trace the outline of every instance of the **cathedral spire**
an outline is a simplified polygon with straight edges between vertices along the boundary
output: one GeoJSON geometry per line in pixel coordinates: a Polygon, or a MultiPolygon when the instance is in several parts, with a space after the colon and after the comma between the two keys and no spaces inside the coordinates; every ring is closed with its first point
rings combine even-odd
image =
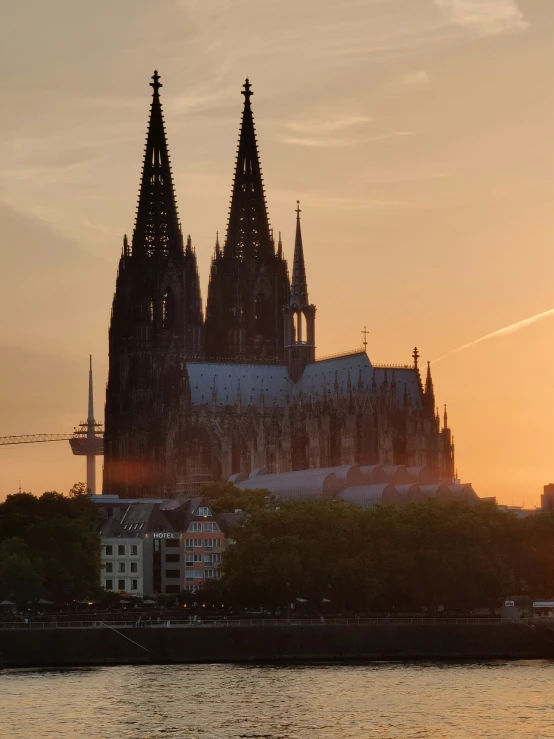
{"type": "Polygon", "coordinates": [[[290,305],[298,307],[304,307],[309,305],[306,275],[301,230],[299,201],[297,201],[296,218],[296,231],[295,244],[291,290],[290,305]]]}
{"type": "Polygon", "coordinates": [[[132,242],[133,254],[149,256],[156,254],[166,255],[175,251],[182,253],[182,243],[165,130],[159,91],[162,86],[158,72],[155,71],[150,84],[154,88],[148,129],[135,227],[132,242]]]}
{"type": "Polygon", "coordinates": [[[227,232],[224,250],[224,255],[244,261],[255,259],[263,261],[274,256],[266,204],[250,98],[253,94],[248,77],[243,87],[244,105],[238,148],[227,232]]]}

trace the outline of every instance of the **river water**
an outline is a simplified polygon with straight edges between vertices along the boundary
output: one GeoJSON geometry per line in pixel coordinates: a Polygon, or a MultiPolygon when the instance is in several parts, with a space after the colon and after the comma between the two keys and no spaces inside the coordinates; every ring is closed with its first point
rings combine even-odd
{"type": "Polygon", "coordinates": [[[5,739],[148,739],[172,737],[180,739],[486,739],[551,739],[554,735],[554,710],[553,706],[554,662],[479,663],[475,664],[393,664],[297,666],[247,666],[225,665],[133,666],[53,671],[7,670],[0,672],[0,738],[5,739]]]}

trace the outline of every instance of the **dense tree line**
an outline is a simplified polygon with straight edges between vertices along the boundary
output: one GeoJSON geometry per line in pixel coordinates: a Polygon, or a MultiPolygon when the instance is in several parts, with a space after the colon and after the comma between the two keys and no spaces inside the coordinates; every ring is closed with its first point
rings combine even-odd
{"type": "Polygon", "coordinates": [[[15,601],[19,606],[36,604],[40,598],[60,603],[81,598],[88,598],[99,591],[100,557],[100,542],[97,511],[87,494],[84,484],[76,484],[67,496],[54,492],[46,492],[39,497],[26,493],[10,495],[0,505],[0,600],[15,601]]]}
{"type": "Polygon", "coordinates": [[[231,483],[212,482],[205,485],[200,490],[199,495],[207,499],[214,514],[233,512],[239,510],[249,513],[273,507],[274,503],[274,498],[268,490],[264,489],[260,489],[242,490],[231,483]]]}
{"type": "Polygon", "coordinates": [[[276,510],[258,509],[246,516],[234,529],[235,544],[224,556],[221,596],[231,603],[282,611],[299,597],[318,607],[324,602],[335,612],[379,612],[426,611],[430,614],[468,610],[478,607],[496,608],[506,596],[524,595],[539,599],[550,598],[554,593],[554,516],[543,512],[521,520],[491,504],[440,503],[432,500],[401,507],[381,506],[365,509],[335,501],[282,503],[276,510]]]}

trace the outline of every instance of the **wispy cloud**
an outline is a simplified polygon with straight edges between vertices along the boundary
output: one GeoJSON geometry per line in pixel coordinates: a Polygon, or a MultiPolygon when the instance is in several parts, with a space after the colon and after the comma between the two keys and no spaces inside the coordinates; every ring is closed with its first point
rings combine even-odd
{"type": "Polygon", "coordinates": [[[301,133],[317,134],[334,132],[346,128],[372,122],[372,118],[367,116],[355,115],[339,117],[333,119],[323,120],[291,121],[286,125],[290,130],[301,133]]]}
{"type": "Polygon", "coordinates": [[[508,32],[525,30],[528,26],[526,19],[516,0],[434,0],[435,5],[449,14],[450,18],[470,31],[484,36],[497,35],[508,32]]]}
{"type": "Polygon", "coordinates": [[[430,84],[430,75],[424,70],[418,70],[406,74],[396,80],[395,85],[399,87],[418,88],[425,87],[430,84]]]}
{"type": "Polygon", "coordinates": [[[304,146],[308,147],[331,148],[346,147],[355,146],[367,143],[372,143],[392,139],[413,136],[416,132],[408,131],[393,131],[395,132],[384,133],[369,137],[358,138],[341,138],[333,137],[329,138],[319,137],[309,137],[281,136],[278,140],[282,143],[304,146]]]}
{"type": "Polygon", "coordinates": [[[432,364],[440,361],[452,355],[474,346],[490,339],[503,337],[517,332],[537,322],[554,315],[554,308],[548,310],[517,322],[488,334],[450,351],[433,361],[432,364]]]}

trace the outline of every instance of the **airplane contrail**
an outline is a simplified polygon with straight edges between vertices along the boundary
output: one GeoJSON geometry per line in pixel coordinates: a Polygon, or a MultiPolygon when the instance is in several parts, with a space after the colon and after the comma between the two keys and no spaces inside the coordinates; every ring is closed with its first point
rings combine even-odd
{"type": "Polygon", "coordinates": [[[550,309],[526,319],[517,322],[488,334],[459,347],[450,351],[438,358],[432,361],[431,364],[434,364],[454,354],[469,348],[487,340],[511,334],[516,332],[532,324],[548,317],[554,314],[554,309],[550,309]]]}

